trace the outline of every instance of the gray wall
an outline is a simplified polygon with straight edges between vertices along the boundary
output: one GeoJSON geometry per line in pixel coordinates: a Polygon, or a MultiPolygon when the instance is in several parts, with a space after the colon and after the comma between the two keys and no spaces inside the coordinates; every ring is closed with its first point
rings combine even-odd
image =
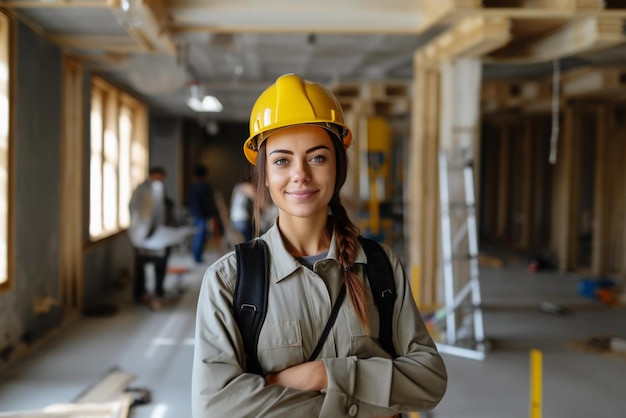
{"type": "Polygon", "coordinates": [[[182,160],[180,140],[182,129],[182,119],[169,116],[151,114],[149,122],[149,166],[158,165],[164,167],[167,174],[165,184],[168,196],[175,200],[176,204],[180,205],[183,197],[183,187],[180,175],[182,172],[181,164],[182,160]]]}
{"type": "Polygon", "coordinates": [[[10,246],[13,250],[14,286],[10,291],[0,294],[0,335],[4,341],[0,341],[2,346],[25,337],[29,340],[35,339],[60,321],[60,309],[54,309],[48,314],[36,317],[33,312],[33,300],[39,296],[48,296],[58,299],[59,289],[60,181],[61,87],[62,54],[57,48],[37,36],[22,23],[17,28],[17,49],[15,71],[15,91],[13,137],[12,145],[14,198],[9,204],[13,212],[14,228],[13,241],[10,246]]]}
{"type": "Polygon", "coordinates": [[[216,192],[220,192],[223,196],[226,204],[229,204],[233,188],[235,184],[243,180],[250,171],[251,166],[246,159],[243,152],[243,145],[248,136],[248,125],[244,123],[221,123],[219,126],[219,132],[214,135],[207,135],[205,152],[207,165],[210,167],[210,181],[216,192]]]}

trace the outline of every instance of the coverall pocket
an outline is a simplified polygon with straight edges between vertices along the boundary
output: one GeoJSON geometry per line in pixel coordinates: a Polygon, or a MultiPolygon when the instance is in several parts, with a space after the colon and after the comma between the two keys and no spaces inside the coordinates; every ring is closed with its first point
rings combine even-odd
{"type": "Polygon", "coordinates": [[[267,372],[276,372],[284,369],[304,362],[302,343],[302,336],[299,321],[295,320],[291,321],[267,322],[263,326],[259,337],[258,350],[259,359],[263,368],[267,372]]]}

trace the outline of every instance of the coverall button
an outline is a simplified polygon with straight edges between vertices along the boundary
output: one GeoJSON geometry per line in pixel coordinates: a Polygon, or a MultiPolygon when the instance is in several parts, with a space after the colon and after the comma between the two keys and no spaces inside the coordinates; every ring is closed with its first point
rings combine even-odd
{"type": "Polygon", "coordinates": [[[348,412],[349,416],[353,417],[357,415],[359,407],[355,404],[352,404],[349,409],[348,412]]]}

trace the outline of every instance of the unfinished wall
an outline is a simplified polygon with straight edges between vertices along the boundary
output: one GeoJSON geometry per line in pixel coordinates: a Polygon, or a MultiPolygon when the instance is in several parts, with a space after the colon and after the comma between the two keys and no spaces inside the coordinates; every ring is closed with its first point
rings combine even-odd
{"type": "Polygon", "coordinates": [[[483,93],[485,107],[483,144],[484,154],[482,177],[484,189],[481,235],[484,241],[507,245],[529,256],[540,252],[554,259],[559,269],[588,275],[625,277],[624,257],[626,245],[624,221],[626,194],[624,161],[626,153],[626,69],[614,67],[578,70],[564,75],[560,100],[555,160],[549,163],[552,123],[549,102],[550,81],[488,83],[483,93]],[[523,93],[531,83],[539,94],[525,98],[523,93]]]}
{"type": "Polygon", "coordinates": [[[9,202],[14,222],[12,249],[14,279],[12,288],[0,295],[0,347],[10,346],[22,340],[32,341],[59,324],[62,315],[58,306],[52,306],[38,314],[34,313],[35,301],[40,298],[58,299],[59,285],[59,230],[60,206],[59,193],[61,114],[61,76],[62,56],[59,49],[38,37],[24,25],[17,24],[17,49],[15,71],[15,96],[19,99],[14,102],[14,132],[12,145],[12,163],[13,201],[9,202]]]}

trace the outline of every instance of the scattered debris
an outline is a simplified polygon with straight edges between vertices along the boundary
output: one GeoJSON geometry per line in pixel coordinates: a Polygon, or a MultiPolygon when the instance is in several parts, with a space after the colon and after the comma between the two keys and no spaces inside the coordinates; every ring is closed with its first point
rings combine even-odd
{"type": "Polygon", "coordinates": [[[151,402],[151,392],[147,388],[129,387],[124,390],[124,393],[131,395],[132,402],[131,407],[138,405],[142,405],[147,404],[151,402]]]}
{"type": "Polygon", "coordinates": [[[555,303],[544,301],[540,303],[540,310],[543,312],[560,316],[569,314],[570,310],[563,306],[555,303]]]}
{"type": "Polygon", "coordinates": [[[611,351],[619,352],[623,352],[626,353],[626,338],[620,337],[611,337],[609,347],[611,351]]]}
{"type": "Polygon", "coordinates": [[[100,303],[83,309],[83,315],[90,317],[108,317],[116,315],[119,311],[119,307],[112,303],[100,303]]]}
{"type": "Polygon", "coordinates": [[[527,269],[530,273],[536,273],[540,271],[551,271],[556,270],[557,266],[556,260],[549,256],[541,254],[536,254],[530,257],[529,262],[527,269]]]}
{"type": "Polygon", "coordinates": [[[498,257],[480,254],[478,257],[479,265],[482,267],[498,268],[502,268],[504,265],[504,261],[498,257]]]}
{"type": "Polygon", "coordinates": [[[584,341],[573,341],[568,344],[571,346],[584,351],[606,355],[623,360],[626,360],[626,337],[613,335],[599,335],[590,338],[584,341]]]}
{"type": "Polygon", "coordinates": [[[578,293],[582,296],[595,299],[603,302],[611,307],[615,306],[619,304],[620,289],[615,280],[604,278],[582,278],[578,284],[578,293]]]}

